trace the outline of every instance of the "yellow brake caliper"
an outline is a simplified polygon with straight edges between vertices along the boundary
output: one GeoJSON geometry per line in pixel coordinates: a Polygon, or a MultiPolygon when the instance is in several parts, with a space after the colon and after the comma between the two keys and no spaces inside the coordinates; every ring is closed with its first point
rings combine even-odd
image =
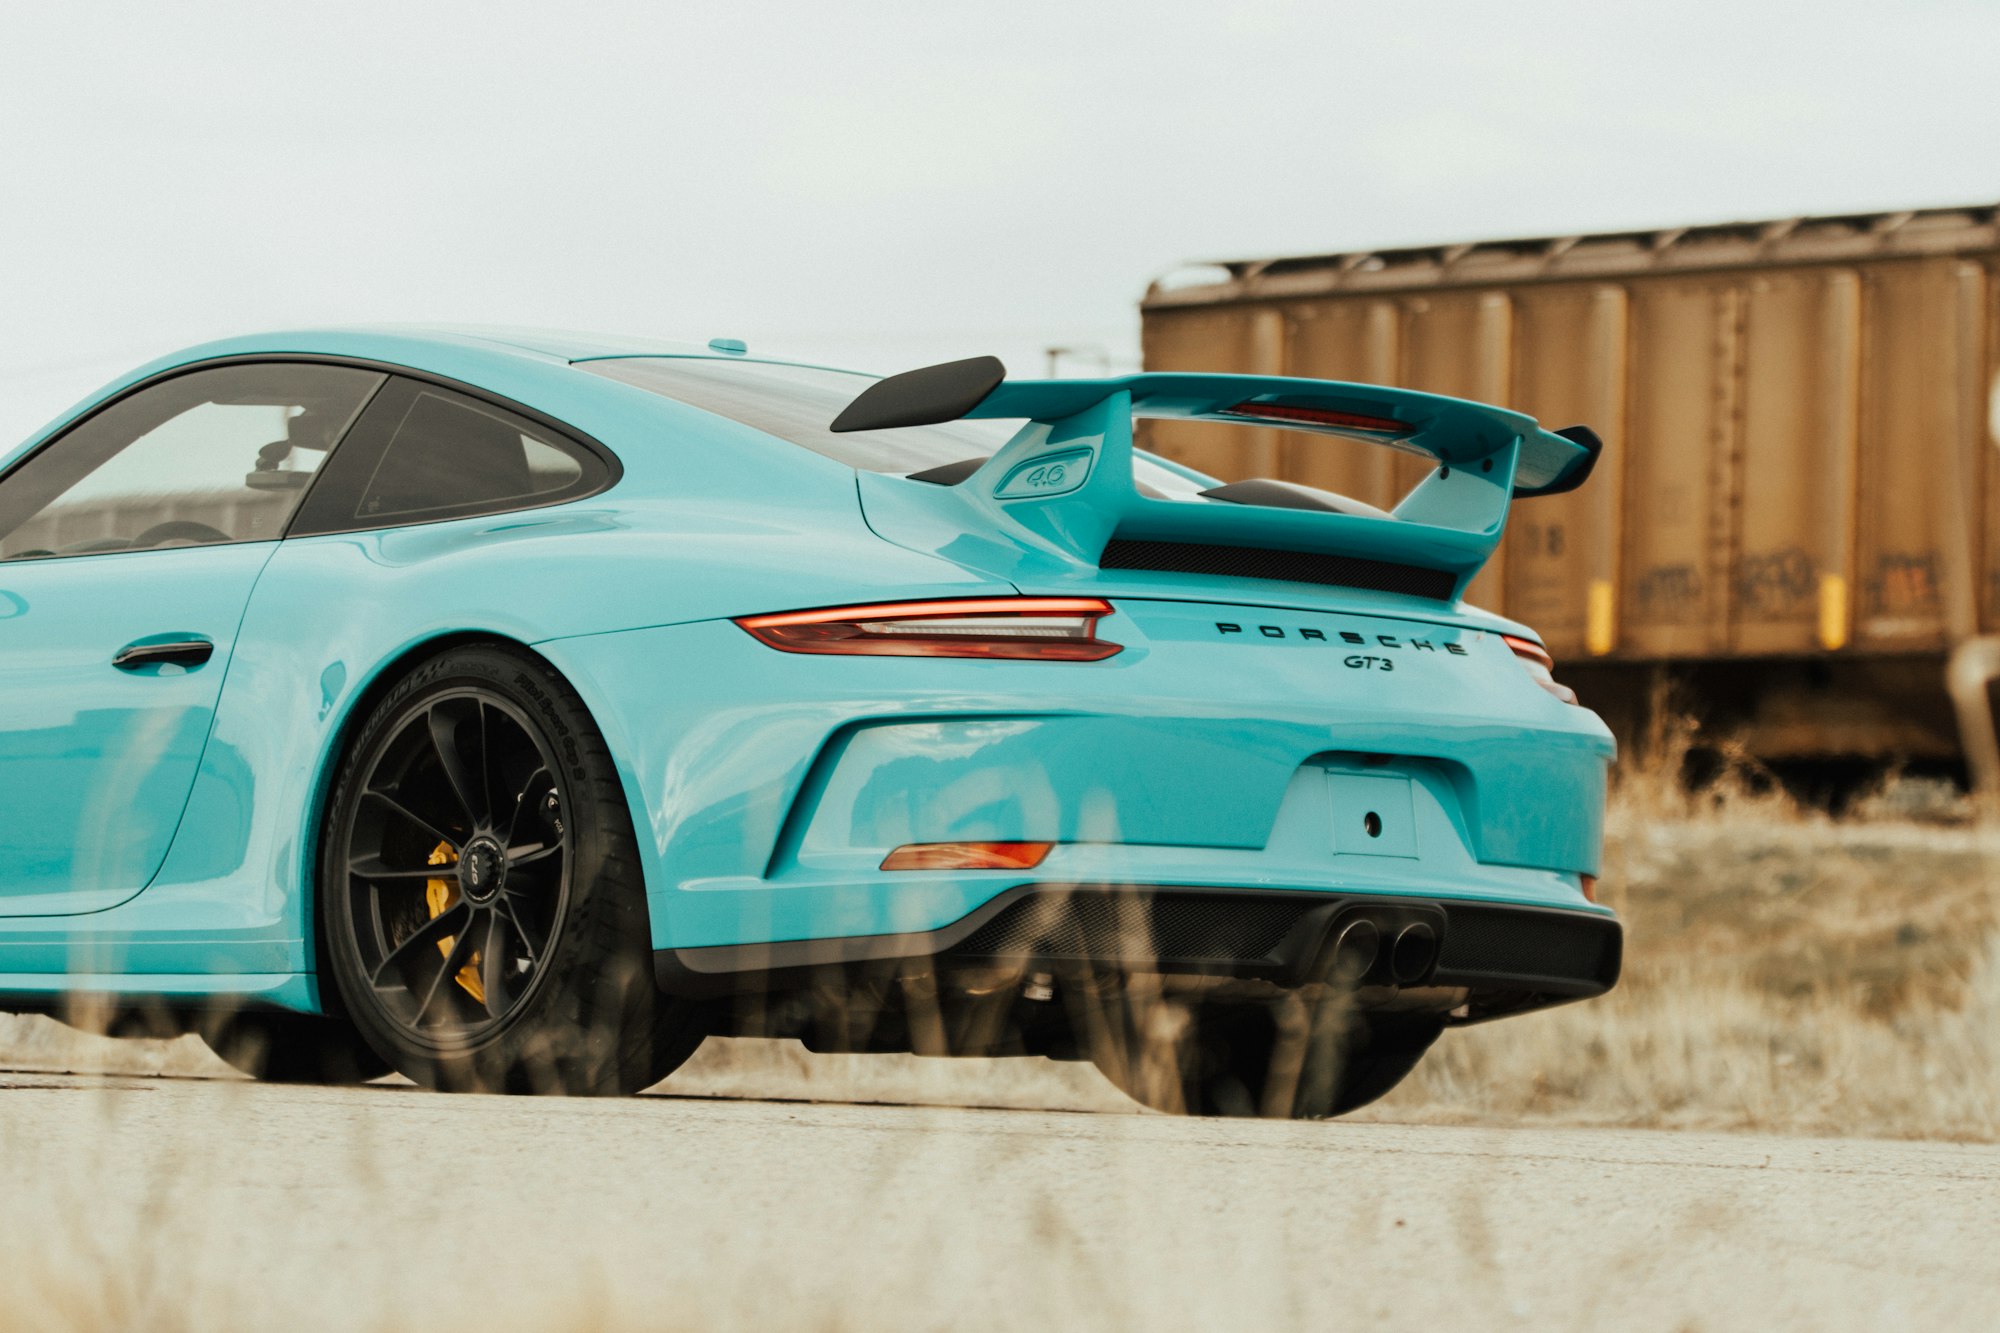
{"type": "MultiPolygon", "coordinates": [[[[455,879],[431,878],[426,883],[426,899],[432,921],[438,919],[457,902],[459,894],[455,879]]],[[[456,976],[456,983],[476,1001],[483,1004],[485,999],[480,973],[481,956],[475,950],[456,976]]],[[[434,866],[454,865],[457,859],[449,843],[440,842],[430,855],[427,864],[434,866]]],[[[447,937],[439,942],[440,951],[448,960],[455,942],[455,937],[447,937]]]]}

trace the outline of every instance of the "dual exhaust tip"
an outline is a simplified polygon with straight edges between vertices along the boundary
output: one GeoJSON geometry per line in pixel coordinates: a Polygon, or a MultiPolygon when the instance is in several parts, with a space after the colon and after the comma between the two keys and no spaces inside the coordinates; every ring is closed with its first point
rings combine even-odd
{"type": "Polygon", "coordinates": [[[1438,933],[1430,923],[1418,920],[1390,928],[1395,932],[1385,938],[1384,928],[1366,917],[1354,917],[1337,928],[1330,947],[1332,977],[1352,986],[1366,981],[1408,986],[1420,983],[1434,971],[1439,951],[1438,933]]]}

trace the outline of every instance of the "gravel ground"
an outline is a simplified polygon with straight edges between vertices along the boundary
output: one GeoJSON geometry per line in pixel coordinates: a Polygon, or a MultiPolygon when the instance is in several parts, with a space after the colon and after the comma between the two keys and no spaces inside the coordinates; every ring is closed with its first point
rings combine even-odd
{"type": "Polygon", "coordinates": [[[0,1074],[0,1327],[961,1328],[1801,1329],[1990,1327],[2000,1300],[2000,1149],[1985,1146],[1554,1128],[1505,1130],[1384,1123],[1279,1124],[1189,1120],[1095,1109],[1053,1071],[1048,1098],[1071,1111],[766,1100],[680,1091],[601,1102],[439,1096],[392,1084],[348,1090],[290,1089],[221,1078],[0,1074]]]}

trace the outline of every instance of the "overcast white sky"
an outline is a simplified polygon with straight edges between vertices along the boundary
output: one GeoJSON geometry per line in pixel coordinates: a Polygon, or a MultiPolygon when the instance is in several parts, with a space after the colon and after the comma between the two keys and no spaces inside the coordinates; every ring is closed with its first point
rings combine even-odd
{"type": "Polygon", "coordinates": [[[382,321],[520,323],[710,338],[885,370],[992,350],[1030,372],[1048,343],[1101,345],[1121,367],[1137,363],[1136,302],[1149,279],[1188,260],[2000,199],[2000,0],[1901,0],[1878,3],[1238,3],[680,3],[676,0],[510,3],[64,3],[0,0],[0,439],[9,444],[118,371],[185,342],[268,327],[382,321]]]}

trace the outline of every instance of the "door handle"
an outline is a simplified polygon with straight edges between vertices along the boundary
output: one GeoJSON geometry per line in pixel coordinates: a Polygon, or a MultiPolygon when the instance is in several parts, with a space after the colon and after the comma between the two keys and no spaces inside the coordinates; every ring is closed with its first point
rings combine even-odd
{"type": "Polygon", "coordinates": [[[215,645],[205,638],[162,642],[139,642],[128,645],[117,653],[112,660],[112,665],[120,670],[134,671],[154,666],[177,665],[191,670],[209,661],[214,653],[215,645]]]}

